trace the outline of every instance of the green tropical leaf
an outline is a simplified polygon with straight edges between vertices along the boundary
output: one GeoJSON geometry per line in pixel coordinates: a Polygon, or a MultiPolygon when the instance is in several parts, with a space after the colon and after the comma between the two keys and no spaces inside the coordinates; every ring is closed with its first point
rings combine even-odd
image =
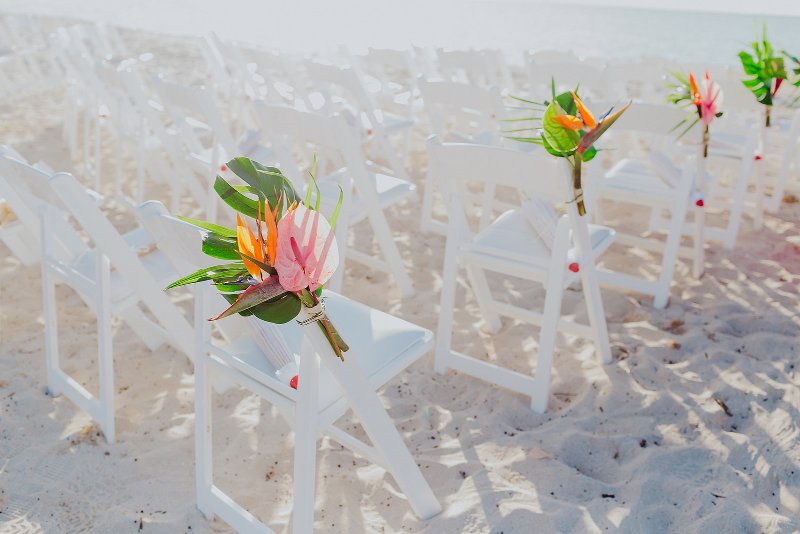
{"type": "Polygon", "coordinates": [[[202,245],[202,251],[207,255],[218,259],[235,260],[240,260],[237,239],[221,235],[211,231],[206,231],[203,236],[202,245]]]}
{"type": "Polygon", "coordinates": [[[598,151],[594,146],[590,146],[584,153],[581,159],[584,163],[590,161],[597,155],[598,151]]]}
{"type": "Polygon", "coordinates": [[[233,278],[247,272],[243,262],[237,262],[233,263],[214,266],[201,269],[193,273],[171,283],[164,289],[169,289],[181,286],[209,280],[214,280],[226,278],[233,278]]]}
{"type": "MultiPolygon", "coordinates": [[[[249,185],[260,199],[265,199],[273,210],[277,206],[279,197],[282,202],[292,203],[299,200],[291,181],[277,168],[265,166],[246,157],[237,157],[227,163],[230,170],[249,185]]],[[[279,209],[279,213],[283,210],[279,209]]]]}
{"type": "Polygon", "coordinates": [[[237,235],[236,230],[227,228],[213,223],[192,219],[178,215],[177,218],[200,228],[214,232],[222,236],[236,238],[237,235]]]}
{"type": "Polygon", "coordinates": [[[542,137],[551,150],[547,150],[552,154],[567,157],[573,154],[579,143],[581,138],[579,132],[562,127],[553,118],[565,114],[562,108],[557,101],[553,101],[544,112],[542,137]]]}
{"type": "Polygon", "coordinates": [[[214,189],[220,198],[229,206],[236,211],[252,218],[258,218],[259,212],[259,202],[247,197],[238,191],[223,178],[217,175],[214,185],[214,189]]]}
{"type": "Polygon", "coordinates": [[[217,316],[208,320],[214,321],[235,314],[245,311],[257,305],[279,299],[288,292],[280,285],[277,277],[271,276],[255,285],[250,286],[237,296],[236,300],[225,310],[217,316]]]}

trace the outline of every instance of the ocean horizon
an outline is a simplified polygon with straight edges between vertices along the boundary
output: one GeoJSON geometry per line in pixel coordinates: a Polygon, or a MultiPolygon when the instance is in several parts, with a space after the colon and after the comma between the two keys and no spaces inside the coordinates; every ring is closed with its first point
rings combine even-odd
{"type": "Polygon", "coordinates": [[[344,1],[337,2],[257,3],[250,0],[232,0],[224,3],[207,0],[196,0],[188,10],[181,0],[141,0],[131,3],[96,0],[49,2],[45,0],[1,0],[0,11],[93,20],[135,29],[179,35],[203,35],[213,30],[221,37],[292,53],[332,56],[343,47],[356,54],[368,48],[408,48],[412,45],[458,49],[471,48],[503,49],[511,62],[520,62],[523,50],[559,49],[571,50],[579,55],[623,61],[635,61],[643,57],[658,56],[693,64],[726,65],[739,63],[736,54],[753,40],[764,22],[768,25],[770,38],[780,47],[800,54],[800,17],[623,7],[588,6],[508,0],[410,0],[400,3],[344,1]]]}

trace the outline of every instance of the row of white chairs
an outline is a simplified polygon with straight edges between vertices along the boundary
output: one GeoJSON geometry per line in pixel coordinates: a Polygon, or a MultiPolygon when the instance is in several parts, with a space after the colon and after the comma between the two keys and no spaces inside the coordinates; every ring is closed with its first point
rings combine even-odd
{"type": "Polygon", "coordinates": [[[217,515],[242,532],[272,532],[267,527],[214,484],[211,439],[212,391],[223,392],[233,387],[246,389],[272,403],[295,431],[293,532],[311,532],[313,525],[317,442],[324,434],[390,472],[418,515],[428,519],[442,509],[376,394],[376,390],[432,349],[432,332],[327,290],[325,307],[351,348],[341,363],[313,323],[310,328],[291,323],[279,326],[239,317],[213,324],[219,335],[213,335],[206,317],[219,313],[228,304],[209,287],[196,288],[194,318],[188,319],[161,288],[187,271],[211,265],[201,251],[202,230],[171,216],[161,202],[147,201],[135,210],[141,226],[127,233],[120,234],[101,210],[102,199],[68,173],[53,173],[30,166],[10,147],[3,147],[0,156],[0,194],[5,197],[30,236],[40,245],[41,257],[48,389],[53,395],[64,394],[97,421],[110,444],[116,440],[113,342],[111,320],[116,317],[126,321],[151,350],[156,350],[166,341],[195,362],[196,464],[198,508],[210,518],[217,515]],[[96,396],[63,370],[59,356],[56,284],[63,284],[75,291],[97,316],[99,392],[96,396]],[[278,379],[263,350],[288,350],[299,363],[301,380],[296,391],[278,379]],[[334,425],[350,409],[357,416],[371,444],[334,425]],[[83,239],[84,233],[94,244],[90,248],[83,239]]]}

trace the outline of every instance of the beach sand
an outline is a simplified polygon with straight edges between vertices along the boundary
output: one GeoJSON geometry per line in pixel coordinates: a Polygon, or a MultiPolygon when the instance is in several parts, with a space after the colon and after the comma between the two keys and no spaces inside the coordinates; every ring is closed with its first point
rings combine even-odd
{"type": "MultiPolygon", "coordinates": [[[[588,341],[559,337],[549,411],[541,416],[530,411],[528,398],[457,373],[435,374],[432,353],[390,382],[380,393],[384,403],[445,510],[429,522],[417,519],[390,475],[325,438],[319,446],[315,525],[318,532],[528,533],[533,532],[770,533],[800,530],[800,258],[799,205],[796,201],[765,217],[765,227],[757,232],[747,218],[735,251],[709,246],[704,277],[695,281],[686,262],[679,263],[668,308],[656,311],[646,296],[602,290],[615,362],[600,366],[588,341]]],[[[193,370],[189,359],[170,347],[151,353],[124,323],[114,321],[118,444],[108,445],[86,414],[65,398],[46,395],[42,307],[39,266],[25,267],[0,243],[0,532],[94,532],[197,533],[230,531],[222,520],[206,521],[194,506],[193,370]]],[[[269,404],[239,390],[214,397],[215,467],[219,485],[278,532],[286,532],[291,512],[292,432],[269,404]]],[[[405,263],[413,279],[417,295],[404,299],[385,275],[348,265],[344,292],[352,298],[435,330],[437,324],[444,238],[418,233],[419,203],[407,203],[387,212],[405,263]]],[[[30,159],[81,175],[81,166],[70,161],[61,138],[62,92],[55,90],[33,96],[21,94],[0,103],[0,139],[30,159]]],[[[529,373],[537,351],[538,328],[506,321],[496,336],[481,332],[477,307],[469,291],[458,291],[455,347],[529,373]]],[[[92,391],[97,387],[95,318],[71,289],[57,288],[63,367],[92,391]]],[[[134,50],[155,52],[153,67],[194,78],[203,63],[188,45],[177,39],[130,32],[124,36],[134,50]]],[[[492,279],[492,286],[516,301],[541,305],[541,289],[508,280],[492,279]]],[[[651,271],[653,256],[611,249],[605,263],[651,271]]],[[[411,158],[412,178],[424,185],[425,160],[422,130],[411,158]]],[[[567,291],[563,314],[585,319],[580,291],[567,291]]],[[[121,231],[135,226],[134,216],[112,203],[108,210],[121,231]]],[[[358,424],[347,416],[339,425],[350,430],[358,424]]],[[[101,191],[111,197],[111,178],[101,191]]],[[[624,209],[611,213],[624,220],[624,209]]]]}

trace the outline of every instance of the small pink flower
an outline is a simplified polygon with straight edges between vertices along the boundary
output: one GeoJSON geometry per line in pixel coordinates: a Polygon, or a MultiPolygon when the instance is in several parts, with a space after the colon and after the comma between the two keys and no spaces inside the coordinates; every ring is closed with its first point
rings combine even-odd
{"type": "Polygon", "coordinates": [[[711,80],[707,72],[703,80],[699,91],[701,100],[700,105],[701,118],[705,126],[710,125],[717,117],[722,108],[723,96],[721,88],[717,82],[711,80]]]}
{"type": "Polygon", "coordinates": [[[318,212],[307,209],[301,204],[287,212],[277,225],[278,233],[277,251],[275,265],[280,285],[288,291],[296,292],[308,287],[312,292],[327,282],[332,276],[339,264],[338,248],[334,234],[327,220],[318,212]]]}

